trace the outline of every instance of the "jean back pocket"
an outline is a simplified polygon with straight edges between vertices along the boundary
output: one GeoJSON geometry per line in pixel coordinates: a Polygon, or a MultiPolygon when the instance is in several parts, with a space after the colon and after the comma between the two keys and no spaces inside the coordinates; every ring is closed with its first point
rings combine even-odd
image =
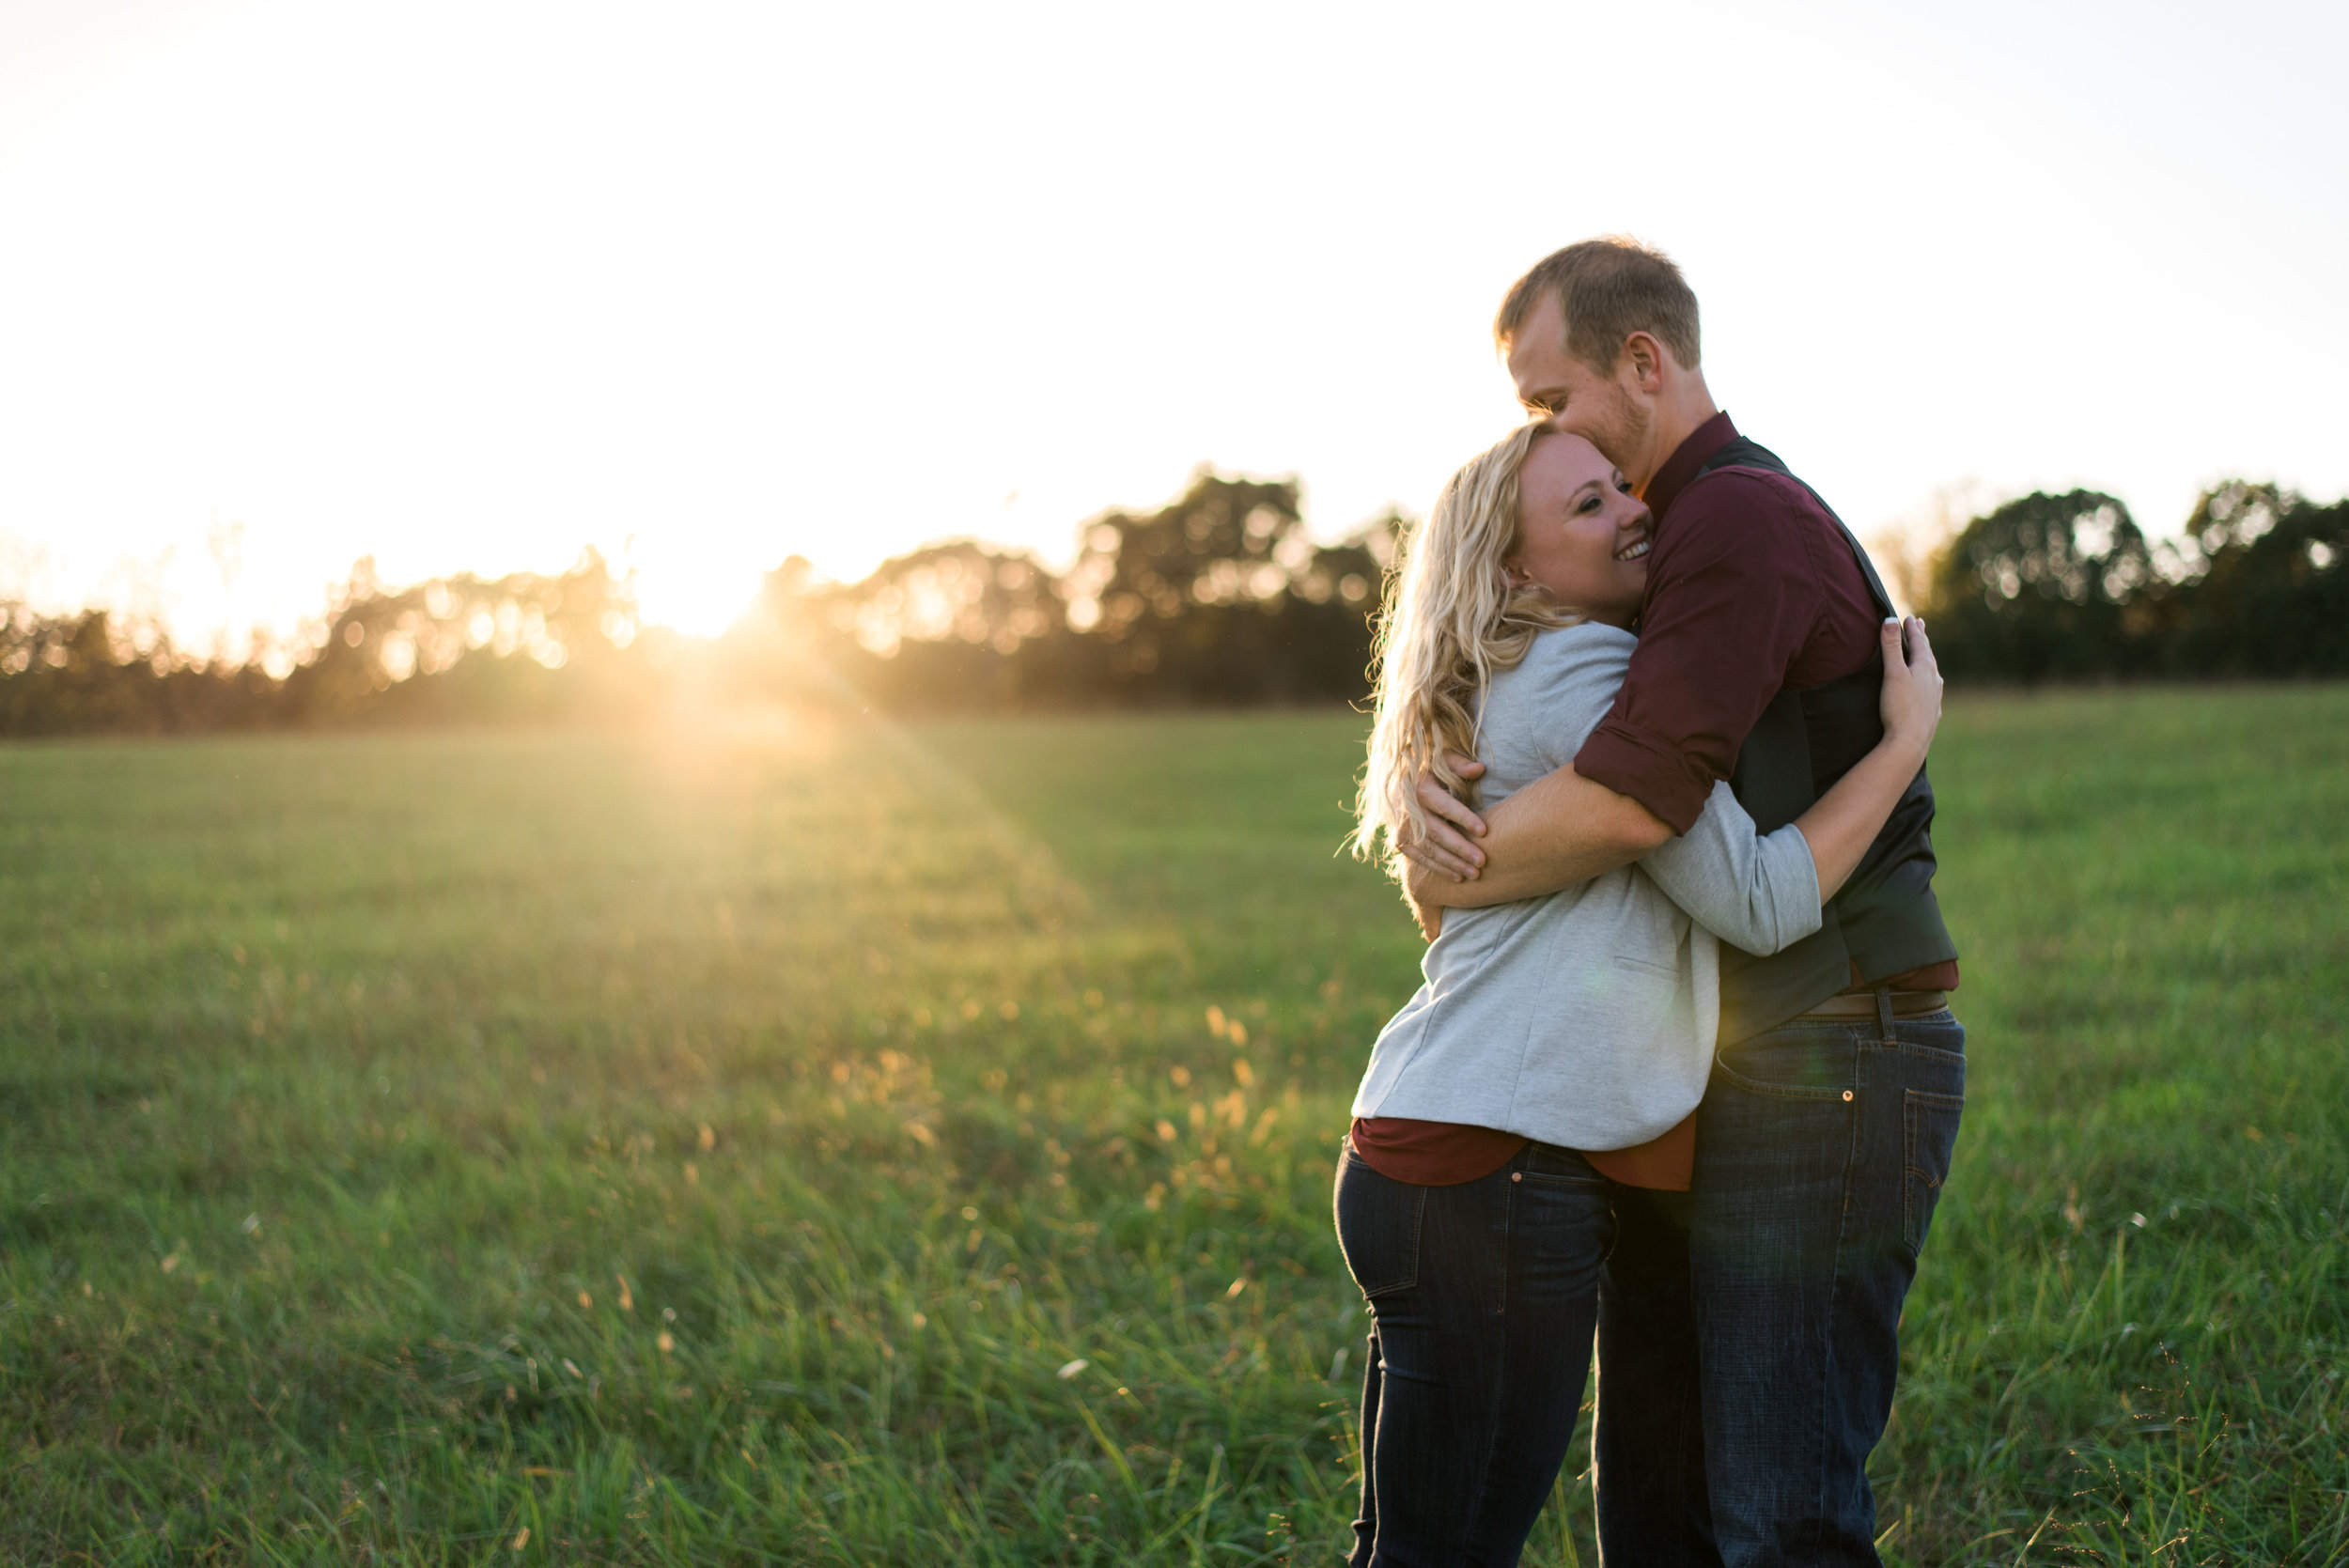
{"type": "Polygon", "coordinates": [[[1905,1093],[1904,1242],[1912,1257],[1919,1253],[1928,1232],[1937,1198],[1947,1179],[1964,1102],[1963,1096],[1908,1089],[1905,1093]]]}
{"type": "Polygon", "coordinates": [[[1334,1198],[1336,1230],[1348,1268],[1367,1299],[1415,1285],[1428,1188],[1383,1176],[1349,1149],[1341,1161],[1334,1198]]]}

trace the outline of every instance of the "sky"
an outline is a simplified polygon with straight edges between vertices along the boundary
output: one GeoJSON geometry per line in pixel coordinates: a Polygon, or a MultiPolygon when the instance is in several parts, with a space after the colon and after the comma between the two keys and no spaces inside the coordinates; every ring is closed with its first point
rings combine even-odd
{"type": "Polygon", "coordinates": [[[1391,505],[1423,513],[1448,473],[1517,418],[1488,328],[1507,283],[1550,248],[1595,233],[1630,232],[1673,255],[1701,296],[1708,382],[1743,429],[1784,455],[1865,536],[2043,487],[2107,489],[2161,535],[2219,477],[2272,478],[2326,500],[2349,492],[2341,367],[2349,361],[2349,10],[2291,4],[1607,5],[754,5],[528,0],[0,0],[0,597],[159,614],[184,646],[300,622],[364,554],[394,583],[453,571],[561,570],[590,544],[634,569],[648,619],[714,632],[787,554],[846,578],[928,539],[976,534],[1066,560],[1088,515],[1163,503],[1196,467],[1302,475],[1311,526],[1335,537],[1391,505]]]}

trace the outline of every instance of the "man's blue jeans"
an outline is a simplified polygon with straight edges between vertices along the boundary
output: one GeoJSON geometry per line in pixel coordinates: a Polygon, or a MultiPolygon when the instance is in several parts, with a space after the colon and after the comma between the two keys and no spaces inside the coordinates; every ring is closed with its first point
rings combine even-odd
{"type": "Polygon", "coordinates": [[[1334,1198],[1338,1234],[1349,1266],[1376,1316],[1362,1398],[1363,1486],[1353,1568],[1426,1568],[1513,1564],[1551,1490],[1577,1422],[1591,1354],[1600,1269],[1614,1232],[1610,1204],[1618,1189],[1572,1151],[1533,1143],[1485,1179],[1455,1186],[1424,1187],[1386,1178],[1347,1150],[1340,1161],[1334,1198]]]}
{"type": "Polygon", "coordinates": [[[1964,1098],[1964,1030],[1947,1012],[1914,1019],[1794,1022],[1721,1050],[1698,1116],[1696,1171],[1681,1230],[1671,1202],[1626,1204],[1602,1288],[1597,1436],[1599,1535],[1606,1560],[1643,1568],[1875,1565],[1875,1510],[1864,1465],[1888,1421],[1898,1365],[1897,1322],[1950,1163],[1964,1098]]]}

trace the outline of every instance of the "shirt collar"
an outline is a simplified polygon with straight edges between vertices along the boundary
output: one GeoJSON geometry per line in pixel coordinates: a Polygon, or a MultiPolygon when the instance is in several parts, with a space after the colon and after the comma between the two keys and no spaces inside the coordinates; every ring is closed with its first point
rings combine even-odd
{"type": "Polygon", "coordinates": [[[1703,464],[1739,434],[1725,411],[1715,414],[1683,441],[1652,477],[1641,495],[1659,525],[1674,502],[1696,475],[1703,464]]]}

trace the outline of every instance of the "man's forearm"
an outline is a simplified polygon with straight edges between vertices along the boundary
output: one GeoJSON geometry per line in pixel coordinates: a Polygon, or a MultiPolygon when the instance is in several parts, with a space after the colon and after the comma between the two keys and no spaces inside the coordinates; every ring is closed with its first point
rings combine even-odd
{"type": "Polygon", "coordinates": [[[1458,883],[1413,866],[1408,890],[1414,901],[1428,908],[1478,908],[1548,894],[1637,861],[1672,836],[1671,828],[1639,802],[1578,775],[1570,766],[1557,770],[1517,792],[1486,815],[1489,831],[1478,842],[1487,858],[1479,877],[1458,883]]]}

